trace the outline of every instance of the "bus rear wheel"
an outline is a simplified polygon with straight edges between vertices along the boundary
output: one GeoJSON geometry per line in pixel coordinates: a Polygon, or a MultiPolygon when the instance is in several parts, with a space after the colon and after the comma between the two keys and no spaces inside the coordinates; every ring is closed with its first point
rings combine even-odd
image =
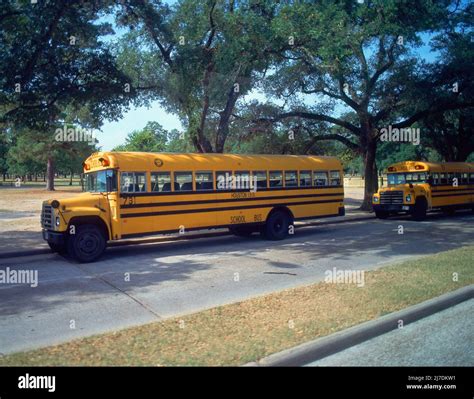
{"type": "Polygon", "coordinates": [[[79,262],[84,263],[91,262],[99,258],[105,250],[106,246],[106,240],[101,230],[98,226],[90,224],[84,224],[86,225],[81,225],[76,228],[76,233],[69,236],[68,243],[68,252],[70,256],[78,260],[79,262]]]}
{"type": "Polygon", "coordinates": [[[265,237],[270,240],[281,240],[287,237],[289,232],[289,228],[291,221],[289,215],[285,212],[278,210],[270,214],[263,229],[263,233],[265,237]]]}

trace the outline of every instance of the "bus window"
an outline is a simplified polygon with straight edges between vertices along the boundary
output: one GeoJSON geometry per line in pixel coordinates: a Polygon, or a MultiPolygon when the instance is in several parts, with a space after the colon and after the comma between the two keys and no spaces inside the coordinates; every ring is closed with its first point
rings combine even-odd
{"type": "Polygon", "coordinates": [[[234,177],[235,185],[234,189],[241,189],[250,190],[250,172],[248,171],[235,171],[234,173],[234,177]]]}
{"type": "Polygon", "coordinates": [[[214,189],[213,180],[213,176],[212,172],[195,172],[196,190],[199,191],[212,190],[214,189]]]}
{"type": "Polygon", "coordinates": [[[468,173],[461,173],[461,184],[466,185],[468,184],[468,173]]]}
{"type": "Polygon", "coordinates": [[[233,188],[231,187],[232,179],[232,172],[230,171],[217,171],[216,174],[216,186],[217,190],[227,190],[233,188]]]}
{"type": "Polygon", "coordinates": [[[312,171],[300,171],[300,175],[299,173],[300,179],[300,186],[304,187],[306,186],[310,186],[312,185],[311,172],[312,171]]]}
{"type": "Polygon", "coordinates": [[[341,185],[340,171],[331,171],[330,174],[330,185],[333,186],[337,186],[341,185]]]}
{"type": "Polygon", "coordinates": [[[257,178],[256,179],[256,183],[257,189],[262,188],[267,188],[267,175],[266,171],[253,171],[253,179],[257,178]]]}
{"type": "Polygon", "coordinates": [[[295,171],[285,171],[285,187],[297,187],[298,185],[297,176],[297,172],[295,171]]]}
{"type": "Polygon", "coordinates": [[[433,173],[432,176],[432,184],[434,185],[438,185],[439,183],[439,174],[437,173],[433,173]]]}
{"type": "Polygon", "coordinates": [[[470,175],[469,184],[474,185],[474,173],[470,173],[470,175]]]}
{"type": "Polygon", "coordinates": [[[315,171],[314,174],[314,185],[317,186],[328,186],[328,177],[327,172],[315,171]]]}
{"type": "Polygon", "coordinates": [[[269,176],[270,184],[270,188],[276,188],[283,187],[283,183],[282,181],[283,175],[282,171],[270,171],[269,176]]]}
{"type": "Polygon", "coordinates": [[[146,174],[143,172],[123,172],[121,175],[121,192],[125,193],[146,192],[146,174]]]}
{"type": "Polygon", "coordinates": [[[446,173],[440,173],[439,184],[444,185],[448,184],[448,182],[446,173]]]}
{"type": "Polygon", "coordinates": [[[171,179],[170,172],[152,172],[151,175],[151,191],[154,192],[170,192],[171,190],[171,179]]]}
{"type": "Polygon", "coordinates": [[[192,177],[192,172],[175,172],[174,175],[175,187],[175,191],[191,191],[193,190],[192,177]]]}
{"type": "Polygon", "coordinates": [[[456,177],[454,173],[447,173],[447,184],[450,185],[454,185],[454,178],[456,177]]]}

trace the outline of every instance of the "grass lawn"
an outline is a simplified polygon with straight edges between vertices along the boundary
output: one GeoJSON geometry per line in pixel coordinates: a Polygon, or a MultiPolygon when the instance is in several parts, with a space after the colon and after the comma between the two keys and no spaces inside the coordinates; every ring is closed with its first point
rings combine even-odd
{"type": "Polygon", "coordinates": [[[282,350],[410,306],[459,288],[474,283],[474,245],[388,266],[365,273],[365,286],[359,288],[354,284],[335,284],[321,283],[287,290],[200,312],[183,317],[76,340],[56,346],[0,357],[0,365],[240,365],[282,350]],[[457,273],[457,281],[453,281],[453,273],[457,273]]]}

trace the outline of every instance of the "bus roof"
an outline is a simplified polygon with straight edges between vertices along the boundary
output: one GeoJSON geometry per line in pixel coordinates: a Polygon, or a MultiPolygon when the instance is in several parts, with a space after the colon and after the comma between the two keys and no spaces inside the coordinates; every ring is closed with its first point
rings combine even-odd
{"type": "Polygon", "coordinates": [[[442,163],[417,161],[404,161],[392,165],[388,167],[388,173],[393,173],[411,171],[418,171],[441,172],[474,172],[474,163],[458,162],[446,162],[442,163]]]}
{"type": "Polygon", "coordinates": [[[84,163],[85,171],[113,168],[132,171],[165,170],[238,170],[283,170],[301,169],[316,170],[339,170],[343,167],[336,157],[293,155],[253,155],[202,153],[160,153],[138,152],[98,152],[91,155],[84,163]]]}

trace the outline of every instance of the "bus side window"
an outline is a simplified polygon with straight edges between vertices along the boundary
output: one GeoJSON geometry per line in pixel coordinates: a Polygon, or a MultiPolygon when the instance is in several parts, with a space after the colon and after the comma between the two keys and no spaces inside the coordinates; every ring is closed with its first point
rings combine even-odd
{"type": "Polygon", "coordinates": [[[192,172],[188,171],[190,172],[175,172],[174,175],[175,187],[175,191],[193,191],[193,185],[192,172]]]}
{"type": "Polygon", "coordinates": [[[328,186],[328,176],[327,172],[323,171],[315,171],[314,174],[314,186],[322,187],[327,186],[328,186]]]}
{"type": "Polygon", "coordinates": [[[446,173],[440,173],[439,183],[440,185],[444,185],[448,184],[448,182],[447,178],[446,173]]]}
{"type": "Polygon", "coordinates": [[[466,185],[468,184],[468,173],[461,173],[461,184],[466,185]]]}
{"type": "Polygon", "coordinates": [[[297,173],[296,171],[285,171],[285,187],[296,187],[298,186],[297,173]]]}
{"type": "Polygon", "coordinates": [[[454,178],[456,177],[454,173],[447,173],[447,184],[449,185],[453,185],[454,183],[454,178]]]}
{"type": "Polygon", "coordinates": [[[434,185],[438,185],[439,183],[439,174],[437,173],[433,173],[431,177],[432,179],[432,180],[431,184],[434,185]]]}
{"type": "Polygon", "coordinates": [[[171,179],[170,172],[152,172],[151,175],[151,192],[170,192],[171,190],[171,179]]]}
{"type": "Polygon", "coordinates": [[[232,172],[230,171],[216,171],[216,189],[219,190],[224,190],[233,189],[230,186],[232,182],[232,172]]]}
{"type": "Polygon", "coordinates": [[[256,177],[256,183],[257,189],[266,189],[267,187],[267,172],[265,171],[253,171],[252,174],[252,178],[255,179],[256,177]]]}
{"type": "Polygon", "coordinates": [[[312,186],[311,171],[300,171],[299,178],[300,182],[300,186],[303,187],[312,186]]]}
{"type": "Polygon", "coordinates": [[[333,186],[337,186],[341,185],[340,171],[330,171],[330,185],[333,186]]]}
{"type": "Polygon", "coordinates": [[[234,171],[235,183],[235,189],[244,190],[250,190],[250,172],[248,171],[234,171]]]}
{"type": "Polygon", "coordinates": [[[121,192],[125,193],[146,192],[146,174],[143,172],[122,172],[121,175],[121,192]]]}
{"type": "Polygon", "coordinates": [[[269,174],[270,188],[278,188],[283,187],[283,172],[281,171],[270,171],[269,174]]]}
{"type": "Polygon", "coordinates": [[[474,173],[470,173],[470,177],[469,182],[470,185],[474,185],[474,173]]]}
{"type": "Polygon", "coordinates": [[[213,178],[213,173],[209,171],[204,172],[198,171],[199,172],[195,172],[196,190],[199,191],[203,191],[212,190],[214,189],[213,178]]]}

